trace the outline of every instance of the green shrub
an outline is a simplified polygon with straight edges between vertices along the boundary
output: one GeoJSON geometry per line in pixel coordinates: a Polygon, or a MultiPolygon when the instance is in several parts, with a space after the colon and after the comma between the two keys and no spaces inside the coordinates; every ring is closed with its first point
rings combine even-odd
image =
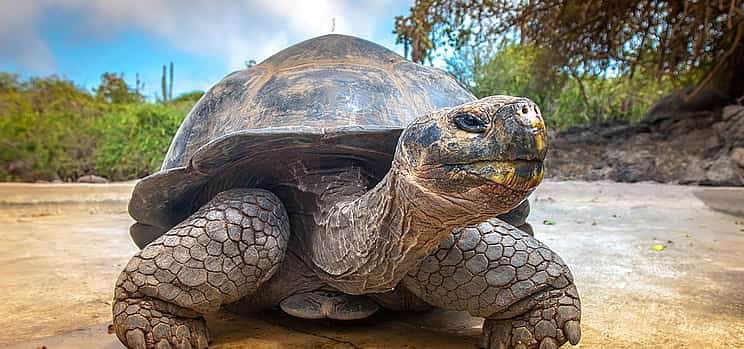
{"type": "Polygon", "coordinates": [[[95,138],[91,125],[102,109],[85,90],[77,87],[71,82],[55,77],[41,79],[35,78],[25,82],[19,82],[17,76],[3,73],[0,77],[0,161],[0,180],[73,179],[92,170],[93,166],[91,156],[95,143],[95,138]]]}
{"type": "MultiPolygon", "coordinates": [[[[157,171],[174,134],[191,107],[198,93],[191,93],[177,102],[164,104],[144,102],[140,96],[119,83],[113,98],[96,96],[66,80],[54,76],[21,81],[16,74],[0,73],[0,181],[62,180],[73,181],[83,175],[95,173],[113,180],[125,180],[138,178],[157,171]]],[[[104,73],[104,84],[109,83],[104,73]]]]}
{"type": "Polygon", "coordinates": [[[471,65],[472,75],[462,73],[462,62],[448,63],[451,70],[456,70],[460,76],[472,76],[470,81],[466,81],[475,95],[479,97],[500,94],[524,96],[534,100],[541,108],[549,127],[556,129],[564,129],[575,125],[591,123],[600,123],[619,120],[626,121],[636,121],[643,117],[650,107],[663,96],[671,92],[674,87],[668,79],[660,79],[638,70],[632,78],[626,74],[595,76],[570,75],[567,71],[555,71],[549,61],[553,58],[549,53],[531,47],[507,42],[486,58],[481,58],[475,61],[484,63],[471,65]]]}
{"type": "Polygon", "coordinates": [[[96,128],[99,133],[99,145],[96,149],[94,156],[96,173],[105,177],[115,180],[123,180],[142,177],[158,170],[170,143],[181,122],[188,112],[192,105],[184,103],[177,104],[140,104],[126,105],[113,109],[102,116],[96,124],[96,128]]]}

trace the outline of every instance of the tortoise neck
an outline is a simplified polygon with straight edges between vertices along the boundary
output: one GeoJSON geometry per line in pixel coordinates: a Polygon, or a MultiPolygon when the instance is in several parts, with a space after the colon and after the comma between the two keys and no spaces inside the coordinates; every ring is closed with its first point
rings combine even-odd
{"type": "Polygon", "coordinates": [[[315,233],[308,236],[309,240],[304,244],[310,263],[320,277],[329,284],[346,293],[356,294],[387,291],[396,286],[405,274],[414,268],[429,254],[433,252],[450,231],[461,223],[462,212],[451,203],[418,186],[405,175],[393,168],[376,186],[362,195],[336,194],[336,190],[329,190],[322,197],[321,215],[315,218],[315,233]]]}
{"type": "Polygon", "coordinates": [[[345,167],[321,173],[314,174],[309,182],[318,183],[315,192],[318,197],[318,210],[321,216],[325,216],[332,207],[338,203],[354,200],[362,196],[368,191],[371,180],[359,167],[345,167]]]}

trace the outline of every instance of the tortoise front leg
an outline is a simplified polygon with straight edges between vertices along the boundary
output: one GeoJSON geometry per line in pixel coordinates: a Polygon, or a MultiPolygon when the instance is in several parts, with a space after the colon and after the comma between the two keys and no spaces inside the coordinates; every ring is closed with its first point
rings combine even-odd
{"type": "Polygon", "coordinates": [[[286,211],[278,198],[268,191],[257,189],[235,189],[220,193],[195,213],[150,244],[132,258],[117,281],[113,306],[114,328],[119,339],[129,348],[206,348],[209,336],[202,314],[216,311],[224,304],[231,303],[253,293],[274,274],[284,257],[289,236],[289,224],[286,211]]]}
{"type": "Polygon", "coordinates": [[[440,245],[439,249],[425,259],[422,265],[403,279],[403,285],[428,303],[442,308],[468,311],[471,315],[485,317],[481,347],[492,349],[498,348],[531,349],[554,349],[568,341],[576,345],[580,338],[580,300],[569,269],[560,257],[540,242],[522,231],[498,219],[492,219],[474,228],[458,229],[440,245]]]}

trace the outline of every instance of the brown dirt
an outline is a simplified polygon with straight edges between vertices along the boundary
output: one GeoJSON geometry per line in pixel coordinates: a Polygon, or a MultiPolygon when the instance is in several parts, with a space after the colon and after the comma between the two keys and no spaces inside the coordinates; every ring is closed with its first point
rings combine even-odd
{"type": "MultiPolygon", "coordinates": [[[[744,189],[722,188],[702,200],[698,198],[704,188],[678,185],[569,182],[545,182],[533,196],[534,207],[531,219],[537,230],[536,236],[557,251],[572,268],[584,304],[582,348],[744,348],[744,293],[740,290],[744,274],[744,220],[712,210],[706,205],[726,207],[725,201],[744,195],[744,189]],[[667,248],[657,253],[649,249],[652,244],[664,244],[667,248]],[[555,221],[555,225],[542,224],[546,219],[555,221]]],[[[112,287],[120,270],[136,249],[127,236],[127,227],[131,222],[125,211],[131,184],[85,185],[46,185],[0,184],[0,276],[0,329],[0,348],[24,349],[44,345],[51,349],[80,348],[122,348],[114,336],[105,333],[110,317],[112,287]]],[[[216,338],[211,348],[474,348],[481,320],[454,311],[417,314],[381,313],[360,322],[311,321],[294,319],[278,312],[266,312],[244,319],[220,312],[208,320],[216,338]]]]}

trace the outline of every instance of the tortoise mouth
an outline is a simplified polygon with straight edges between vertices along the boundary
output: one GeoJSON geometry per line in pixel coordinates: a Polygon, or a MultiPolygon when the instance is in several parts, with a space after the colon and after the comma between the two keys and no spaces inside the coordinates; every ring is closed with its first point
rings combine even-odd
{"type": "Polygon", "coordinates": [[[516,159],[512,160],[482,160],[461,164],[444,165],[448,170],[448,172],[458,177],[465,176],[473,177],[503,186],[519,190],[528,190],[538,185],[542,180],[544,175],[543,166],[543,161],[535,159],[516,159]]]}

